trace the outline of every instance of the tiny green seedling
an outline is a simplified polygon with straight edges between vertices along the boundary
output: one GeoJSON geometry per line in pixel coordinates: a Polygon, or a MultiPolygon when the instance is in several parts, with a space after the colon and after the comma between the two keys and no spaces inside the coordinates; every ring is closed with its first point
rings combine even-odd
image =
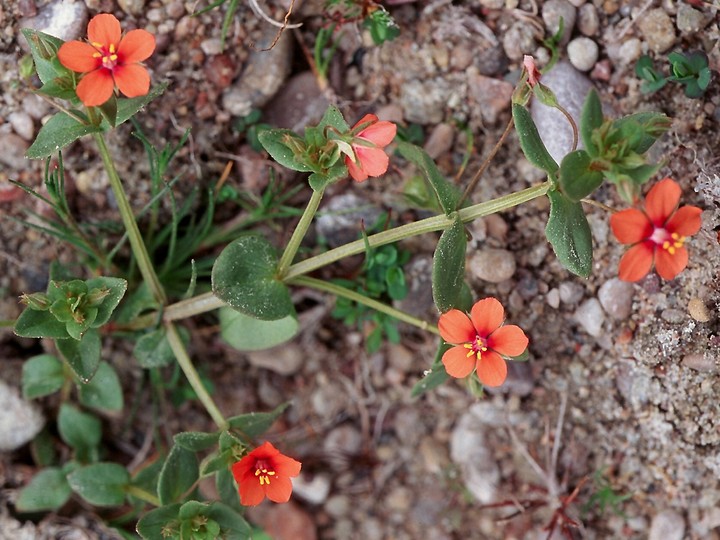
{"type": "Polygon", "coordinates": [[[677,82],[684,86],[684,92],[687,97],[697,99],[701,97],[707,89],[712,78],[712,72],[709,67],[707,55],[701,51],[694,51],[687,53],[675,52],[668,54],[668,60],[670,64],[670,76],[665,76],[654,68],[653,60],[647,55],[643,55],[638,61],[635,68],[636,75],[642,79],[641,92],[650,93],[660,90],[670,81],[677,82]]]}

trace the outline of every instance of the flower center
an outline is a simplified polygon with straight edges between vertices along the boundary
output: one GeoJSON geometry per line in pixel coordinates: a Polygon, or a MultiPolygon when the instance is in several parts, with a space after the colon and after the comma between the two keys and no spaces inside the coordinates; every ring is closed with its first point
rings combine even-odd
{"type": "Polygon", "coordinates": [[[669,233],[666,229],[658,227],[653,232],[649,239],[664,250],[665,250],[671,255],[675,255],[677,249],[683,246],[686,237],[678,235],[677,233],[669,233]]]}
{"type": "Polygon", "coordinates": [[[486,339],[478,335],[477,334],[475,340],[464,344],[465,348],[469,349],[467,355],[468,358],[476,354],[478,361],[481,357],[482,353],[488,350],[487,343],[486,339]]]}
{"type": "Polygon", "coordinates": [[[101,44],[96,42],[90,44],[98,50],[93,54],[93,58],[101,58],[102,66],[112,71],[117,64],[118,58],[115,45],[111,43],[107,48],[101,44]]]}
{"type": "Polygon", "coordinates": [[[259,480],[261,486],[270,484],[270,477],[276,475],[275,471],[271,470],[269,466],[265,460],[258,460],[255,465],[255,475],[259,480]]]}

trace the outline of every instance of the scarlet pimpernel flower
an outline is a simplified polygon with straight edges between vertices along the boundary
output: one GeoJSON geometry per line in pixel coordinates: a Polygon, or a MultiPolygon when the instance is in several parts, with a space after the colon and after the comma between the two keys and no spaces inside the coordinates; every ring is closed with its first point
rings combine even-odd
{"type": "Polygon", "coordinates": [[[354,156],[345,155],[345,163],[352,178],[360,183],[370,177],[376,177],[385,173],[389,165],[389,158],[383,148],[392,142],[397,132],[397,127],[394,123],[387,121],[379,121],[377,116],[373,114],[366,114],[352,129],[353,138],[350,143],[354,156]]]}
{"type": "Polygon", "coordinates": [[[85,106],[100,106],[111,98],[115,86],[124,95],[130,98],[146,95],[149,91],[150,77],[145,67],[138,63],[148,59],[155,49],[155,38],[148,32],[141,29],[132,30],[123,36],[118,19],[110,14],[99,14],[91,19],[88,25],[88,43],[80,41],[65,42],[58,51],[58,58],[62,65],[71,70],[83,74],[76,90],[78,96],[85,106]]]}
{"type": "Polygon", "coordinates": [[[697,233],[701,226],[701,209],[694,206],[683,206],[678,208],[681,192],[680,186],[670,178],[665,178],[652,187],[645,199],[644,210],[632,208],[617,212],[611,216],[610,223],[613,233],[620,243],[632,245],[620,260],[618,275],[621,280],[633,282],[638,281],[649,273],[654,263],[658,274],[665,279],[670,280],[676,277],[687,265],[689,257],[688,252],[684,245],[686,238],[697,233]]]}
{"type": "Polygon", "coordinates": [[[232,473],[239,487],[239,493],[242,506],[256,506],[266,497],[272,501],[279,503],[283,503],[289,500],[292,490],[291,478],[299,475],[301,468],[301,463],[296,460],[282,454],[270,442],[265,442],[232,466],[232,473]]]}
{"type": "Polygon", "coordinates": [[[520,327],[513,325],[503,325],[504,317],[504,308],[497,299],[491,297],[479,301],[472,307],[470,316],[460,310],[452,309],[440,316],[438,327],[442,338],[448,343],[456,345],[444,353],[442,361],[448,374],[457,378],[467,377],[475,370],[480,381],[483,385],[494,387],[502,385],[507,375],[507,366],[503,356],[513,357],[521,355],[527,347],[528,339],[520,327]]]}

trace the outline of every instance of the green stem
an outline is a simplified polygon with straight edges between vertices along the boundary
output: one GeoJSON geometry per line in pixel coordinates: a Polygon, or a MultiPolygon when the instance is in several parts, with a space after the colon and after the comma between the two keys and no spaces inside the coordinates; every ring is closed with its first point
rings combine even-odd
{"type": "Polygon", "coordinates": [[[157,507],[161,507],[162,505],[158,497],[155,495],[135,485],[130,484],[125,487],[126,493],[157,507]]]}
{"type": "MultiPolygon", "coordinates": [[[[367,243],[370,247],[377,247],[421,234],[446,229],[454,220],[443,214],[375,234],[363,239],[352,242],[290,266],[287,270],[283,281],[294,282],[296,278],[346,257],[365,252],[367,243]]],[[[547,181],[539,185],[460,210],[457,214],[464,223],[481,217],[513,207],[546,194],[552,186],[551,182],[547,181]]],[[[226,304],[209,292],[171,305],[164,309],[164,321],[177,320],[214,310],[226,304]]]]}
{"type": "Polygon", "coordinates": [[[406,313],[381,302],[377,301],[357,292],[328,281],[321,280],[305,276],[298,276],[289,281],[288,284],[298,286],[303,286],[330,293],[339,297],[343,297],[375,310],[386,314],[399,320],[435,334],[439,335],[439,331],[436,326],[406,313]]]}
{"type": "Polygon", "coordinates": [[[278,264],[276,275],[281,279],[284,277],[293,260],[302,241],[318,208],[324,193],[324,189],[314,191],[303,214],[300,219],[284,251],[278,264]]]}
{"type": "Polygon", "coordinates": [[[195,392],[199,400],[220,430],[224,430],[228,428],[228,423],[212,399],[202,382],[198,373],[194,367],[175,325],[171,322],[165,322],[167,340],[183,372],[189,383],[195,392]]]}
{"type": "Polygon", "coordinates": [[[98,146],[101,157],[109,178],[110,183],[134,254],[144,281],[148,286],[154,297],[160,304],[164,304],[168,301],[165,292],[154,269],[146,247],[134,217],[131,207],[104,139],[100,133],[95,133],[93,136],[98,146]]]}

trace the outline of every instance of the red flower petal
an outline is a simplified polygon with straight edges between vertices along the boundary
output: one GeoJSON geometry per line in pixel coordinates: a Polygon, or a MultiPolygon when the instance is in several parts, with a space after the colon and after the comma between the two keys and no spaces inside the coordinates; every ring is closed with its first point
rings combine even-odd
{"type": "Polygon", "coordinates": [[[270,478],[270,483],[264,486],[265,495],[274,502],[279,503],[284,503],[289,500],[292,492],[292,483],[289,478],[280,476],[274,476],[270,478]]]}
{"type": "Polygon", "coordinates": [[[368,176],[375,177],[381,176],[383,174],[387,171],[389,164],[389,156],[380,148],[372,148],[353,145],[353,149],[354,149],[361,167],[368,176]]]}
{"type": "Polygon", "coordinates": [[[456,346],[445,352],[442,358],[442,361],[447,373],[451,376],[457,378],[464,378],[471,374],[475,366],[475,355],[467,356],[469,349],[461,346],[456,346]]]}
{"type": "Polygon", "coordinates": [[[271,459],[271,466],[278,476],[289,477],[294,477],[299,475],[302,466],[301,462],[282,454],[279,454],[271,459]]]}
{"type": "Polygon", "coordinates": [[[345,158],[345,163],[348,169],[349,174],[355,181],[360,182],[365,181],[369,176],[354,162],[347,156],[345,158]]]}
{"type": "Polygon", "coordinates": [[[136,63],[145,60],[151,56],[155,48],[155,40],[154,36],[145,30],[137,29],[129,32],[122,38],[117,51],[119,62],[122,64],[136,63]]]}
{"type": "Polygon", "coordinates": [[[671,233],[676,233],[685,237],[694,235],[700,230],[701,224],[701,217],[702,209],[694,206],[684,206],[679,208],[666,224],[665,229],[671,233]]]}
{"type": "Polygon", "coordinates": [[[476,337],[476,330],[472,323],[466,314],[456,309],[452,309],[447,312],[442,314],[439,319],[438,328],[441,336],[446,342],[457,345],[474,341],[476,337]]]}
{"type": "Polygon", "coordinates": [[[356,123],[351,130],[353,131],[364,124],[370,124],[374,123],[378,121],[378,117],[374,114],[366,114],[357,122],[356,123]]]}
{"type": "Polygon", "coordinates": [[[498,354],[492,351],[487,351],[482,353],[481,357],[477,362],[477,374],[480,381],[483,385],[491,387],[497,387],[502,385],[506,379],[507,375],[507,365],[504,359],[498,354]]]}
{"type": "Polygon", "coordinates": [[[493,297],[490,297],[477,301],[472,308],[471,313],[472,323],[478,334],[482,337],[487,337],[500,327],[504,319],[504,309],[501,303],[493,297]]]}
{"type": "Polygon", "coordinates": [[[632,208],[611,214],[610,223],[614,235],[621,244],[634,244],[647,238],[652,234],[653,230],[652,224],[646,215],[639,210],[632,208]]]}
{"type": "Polygon", "coordinates": [[[119,65],[114,68],[113,73],[114,78],[120,92],[129,98],[137,97],[146,95],[149,91],[150,83],[150,77],[146,69],[142,66],[138,64],[130,64],[121,66],[119,65]]]}
{"type": "Polygon", "coordinates": [[[260,484],[258,479],[253,476],[247,479],[241,480],[238,484],[240,498],[242,506],[254,506],[259,504],[265,497],[265,491],[260,484]]]}
{"type": "Polygon", "coordinates": [[[99,14],[92,18],[88,25],[88,38],[91,43],[97,43],[108,48],[112,43],[117,47],[121,37],[121,27],[117,18],[110,14],[99,14]]]}
{"type": "Polygon", "coordinates": [[[61,64],[72,71],[80,73],[84,73],[92,71],[101,66],[101,58],[94,58],[92,55],[98,52],[94,47],[86,43],[78,41],[70,41],[63,44],[58,51],[58,58],[61,64]]]}
{"type": "Polygon", "coordinates": [[[394,123],[386,121],[381,121],[373,124],[361,131],[357,136],[369,141],[380,147],[384,147],[391,143],[395,137],[397,132],[397,127],[394,123]]]}
{"type": "Polygon", "coordinates": [[[521,328],[515,325],[506,325],[499,328],[490,335],[487,339],[487,343],[488,347],[502,355],[513,357],[518,356],[524,352],[528,345],[528,339],[521,328]]]}
{"type": "Polygon", "coordinates": [[[672,213],[678,206],[681,194],[681,188],[676,182],[669,178],[665,178],[653,186],[653,187],[648,193],[645,200],[645,207],[646,213],[650,220],[655,226],[659,227],[663,226],[672,213]]]}
{"type": "Polygon", "coordinates": [[[85,74],[79,83],[76,90],[78,96],[85,106],[99,106],[105,103],[112,95],[114,87],[113,78],[110,71],[101,67],[100,69],[85,74]]]}
{"type": "Polygon", "coordinates": [[[629,249],[622,257],[620,261],[618,275],[621,280],[633,282],[638,281],[648,274],[652,266],[653,260],[654,244],[650,241],[637,244],[629,249]]]}
{"type": "Polygon", "coordinates": [[[676,248],[673,256],[666,250],[658,248],[655,254],[655,264],[657,273],[665,280],[673,280],[680,272],[686,268],[688,262],[689,256],[686,248],[682,247],[676,248]]]}

